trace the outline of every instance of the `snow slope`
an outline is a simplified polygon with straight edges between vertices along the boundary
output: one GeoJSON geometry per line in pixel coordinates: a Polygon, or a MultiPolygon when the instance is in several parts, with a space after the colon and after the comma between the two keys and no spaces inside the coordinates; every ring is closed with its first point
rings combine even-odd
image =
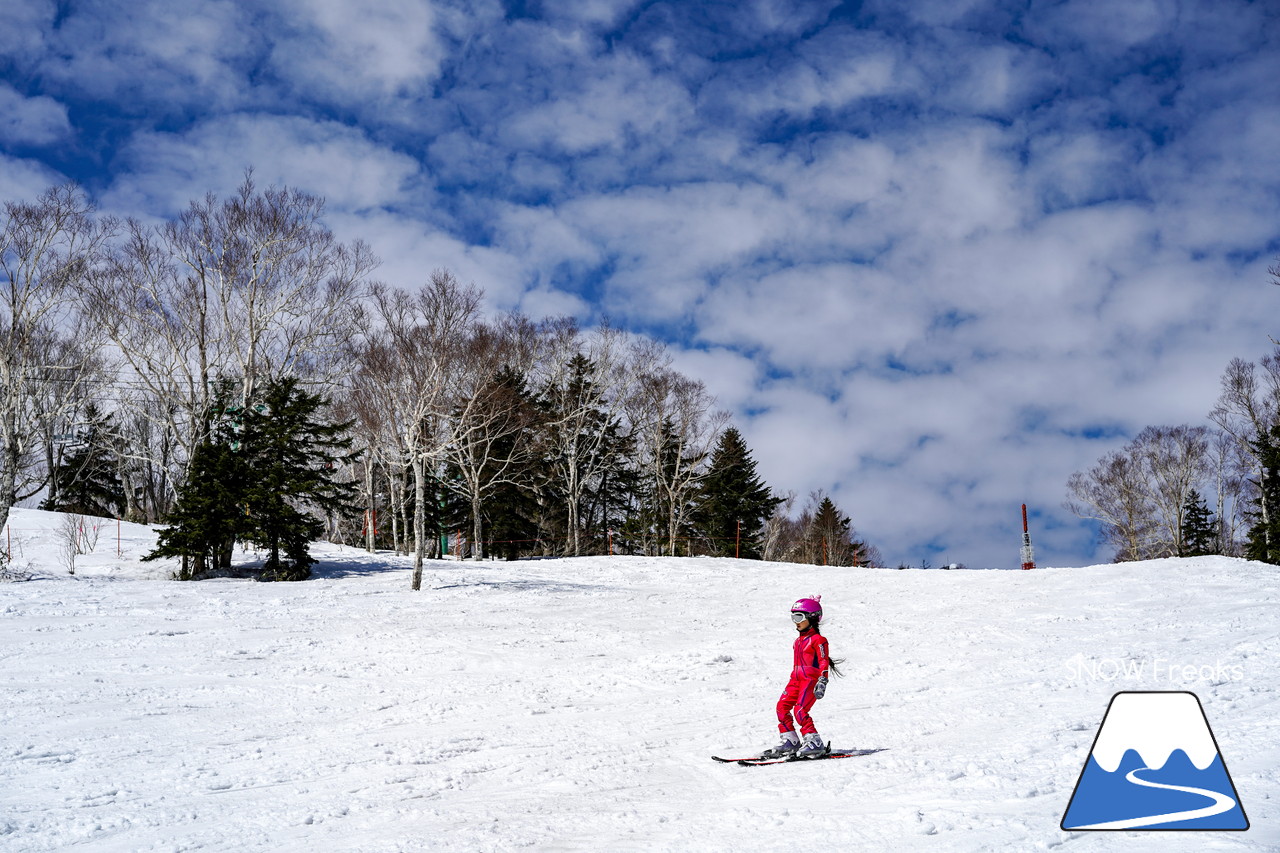
{"type": "Polygon", "coordinates": [[[589,558],[508,563],[431,563],[423,592],[412,593],[407,558],[319,544],[317,578],[301,584],[164,581],[170,565],[137,563],[155,537],[143,527],[102,530],[96,552],[79,558],[75,577],[58,566],[52,514],[13,511],[15,559],[36,577],[0,587],[0,850],[29,851],[795,850],[808,847],[876,851],[1280,850],[1280,681],[1280,569],[1238,560],[1206,558],[1027,572],[854,570],[713,559],[589,558]],[[1253,827],[1246,833],[1065,833],[1057,828],[1114,691],[1194,690],[1201,701],[1253,827]],[[889,748],[866,758],[754,768],[712,763],[708,756],[752,752],[775,741],[773,707],[791,666],[790,602],[814,591],[824,594],[825,632],[847,673],[814,709],[820,731],[837,746],[889,748]]]}

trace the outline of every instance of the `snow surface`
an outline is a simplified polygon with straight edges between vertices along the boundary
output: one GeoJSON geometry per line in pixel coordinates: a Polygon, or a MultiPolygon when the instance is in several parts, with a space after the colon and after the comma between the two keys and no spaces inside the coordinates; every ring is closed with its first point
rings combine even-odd
{"type": "Polygon", "coordinates": [[[290,585],[227,579],[186,584],[163,580],[173,565],[138,563],[156,536],[149,528],[109,524],[71,577],[56,558],[57,515],[17,509],[11,515],[15,563],[35,574],[28,582],[0,583],[0,845],[4,851],[786,850],[949,851],[1280,850],[1280,680],[1280,569],[1233,559],[1203,558],[1023,572],[857,570],[712,559],[589,558],[503,563],[432,562],[421,592],[410,591],[410,559],[321,543],[316,579],[290,585]],[[1201,700],[1253,828],[1243,833],[1064,833],[1058,826],[1113,693],[1143,690],[1194,690],[1201,700]],[[846,671],[813,710],[820,731],[838,747],[888,748],[865,758],[752,768],[713,763],[709,756],[745,754],[776,742],[773,707],[791,668],[790,602],[823,593],[825,633],[846,671]]]}

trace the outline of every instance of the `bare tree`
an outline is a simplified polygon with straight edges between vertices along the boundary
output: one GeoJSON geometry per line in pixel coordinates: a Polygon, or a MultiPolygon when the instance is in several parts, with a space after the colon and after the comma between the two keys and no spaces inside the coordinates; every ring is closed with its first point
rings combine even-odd
{"type": "Polygon", "coordinates": [[[789,491],[782,499],[781,503],[775,507],[765,525],[762,555],[764,561],[776,561],[784,559],[792,545],[793,535],[791,530],[793,523],[789,517],[798,495],[793,491],[789,491]]]}
{"type": "Polygon", "coordinates": [[[449,438],[443,448],[444,460],[460,473],[457,488],[471,505],[473,554],[476,560],[484,558],[483,505],[487,496],[499,486],[520,484],[526,464],[531,461],[536,448],[532,433],[539,420],[524,385],[528,367],[537,361],[538,330],[519,317],[511,316],[496,326],[476,325],[471,335],[455,381],[458,392],[449,420],[449,438]]]}
{"type": "Polygon", "coordinates": [[[473,287],[463,287],[450,272],[438,269],[416,295],[378,285],[372,291],[375,312],[365,329],[352,382],[354,399],[382,426],[369,432],[371,440],[392,442],[384,451],[384,458],[400,460],[413,470],[415,496],[414,529],[415,556],[412,589],[419,590],[427,545],[425,508],[428,467],[442,458],[447,440],[445,429],[456,378],[469,339],[478,320],[480,293],[473,287]]]}
{"type": "Polygon", "coordinates": [[[1216,431],[1210,439],[1209,456],[1217,496],[1216,515],[1218,526],[1218,552],[1224,555],[1240,557],[1243,553],[1243,541],[1248,528],[1246,509],[1256,491],[1249,479],[1249,461],[1238,443],[1226,432],[1216,431]]]}
{"type": "Polygon", "coordinates": [[[649,343],[631,340],[623,333],[605,324],[582,337],[574,327],[561,326],[552,337],[550,362],[555,369],[543,392],[550,411],[546,431],[552,476],[564,498],[567,521],[567,552],[574,555],[582,554],[583,513],[587,492],[618,466],[614,451],[629,400],[640,378],[660,356],[649,343]]]}
{"type": "Polygon", "coordinates": [[[1205,426],[1148,426],[1134,439],[1133,447],[1146,474],[1145,481],[1149,490],[1149,501],[1160,529],[1161,552],[1157,556],[1183,556],[1186,552],[1183,530],[1188,496],[1207,480],[1210,472],[1208,454],[1208,430],[1205,426]]]}
{"type": "Polygon", "coordinates": [[[1144,559],[1150,556],[1154,524],[1141,466],[1127,453],[1117,451],[1106,454],[1089,472],[1072,474],[1067,483],[1068,499],[1064,506],[1078,517],[1100,521],[1103,538],[1116,549],[1116,562],[1144,559]]]}
{"type": "Polygon", "coordinates": [[[639,438],[638,447],[650,489],[660,514],[657,533],[665,540],[665,552],[674,556],[678,537],[692,509],[691,502],[705,470],[704,463],[729,419],[729,413],[714,409],[715,400],[700,381],[690,379],[667,368],[663,367],[644,373],[627,405],[633,431],[639,438]]]}
{"type": "Polygon", "coordinates": [[[1069,480],[1067,508],[1079,516],[1102,521],[1105,539],[1117,547],[1117,561],[1184,555],[1186,549],[1183,539],[1184,517],[1188,498],[1193,490],[1202,490],[1211,473],[1208,429],[1202,426],[1148,426],[1121,450],[1106,455],[1087,473],[1074,473],[1069,480]]]}
{"type": "Polygon", "coordinates": [[[192,203],[178,218],[155,229],[131,220],[108,273],[81,292],[96,322],[108,333],[140,394],[137,415],[178,420],[174,434],[186,462],[200,439],[215,380],[237,378],[246,401],[258,379],[290,376],[329,382],[339,375],[367,278],[378,262],[363,243],[341,244],[322,223],[323,200],[298,190],[273,187],[259,193],[250,173],[231,198],[220,200],[212,194],[192,203]]]}
{"type": "Polygon", "coordinates": [[[0,297],[0,519],[6,516],[11,505],[43,487],[43,477],[31,475],[33,440],[71,405],[78,404],[84,396],[70,393],[65,383],[57,393],[49,393],[51,383],[80,382],[86,365],[85,358],[95,350],[87,330],[82,327],[75,299],[77,288],[90,277],[117,225],[112,219],[94,220],[91,206],[76,187],[69,185],[48,189],[34,204],[6,202],[0,228],[0,274],[4,279],[0,297]]]}
{"type": "MultiPolygon", "coordinates": [[[[1261,360],[1261,375],[1256,364],[1237,358],[1230,362],[1221,380],[1221,394],[1209,417],[1235,444],[1238,454],[1247,460],[1255,484],[1264,482],[1265,468],[1260,450],[1260,440],[1269,435],[1280,420],[1280,349],[1261,360]]],[[[1273,515],[1280,511],[1280,507],[1271,506],[1264,493],[1257,493],[1262,534],[1268,537],[1273,515]]]]}

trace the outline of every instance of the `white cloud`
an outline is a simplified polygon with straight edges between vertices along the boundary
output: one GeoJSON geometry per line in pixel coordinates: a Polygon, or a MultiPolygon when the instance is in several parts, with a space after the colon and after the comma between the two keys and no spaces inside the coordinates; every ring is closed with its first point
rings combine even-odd
{"type": "Polygon", "coordinates": [[[18,145],[44,146],[67,139],[71,132],[66,106],[45,95],[27,99],[9,85],[0,83],[0,141],[18,145]]]}
{"type": "Polygon", "coordinates": [[[319,102],[371,106],[402,96],[420,94],[438,75],[447,49],[439,31],[441,11],[432,3],[410,0],[291,0],[276,7],[282,23],[273,38],[270,61],[276,73],[297,91],[319,102]]]}
{"type": "Polygon", "coordinates": [[[9,157],[0,152],[0,203],[11,202],[34,202],[41,193],[51,186],[67,183],[68,178],[36,160],[9,157]]]}
{"type": "Polygon", "coordinates": [[[435,269],[448,269],[465,285],[473,284],[484,291],[488,311],[506,311],[519,307],[529,281],[529,271],[520,259],[501,249],[474,246],[408,215],[379,210],[363,211],[337,211],[325,218],[339,238],[345,240],[364,239],[383,262],[374,277],[400,289],[413,290],[427,282],[435,269]]]}
{"type": "Polygon", "coordinates": [[[375,144],[360,130],[333,122],[254,114],[238,114],[204,121],[178,133],[144,131],[135,135],[122,150],[117,162],[118,176],[106,196],[112,206],[123,211],[145,210],[172,214],[207,192],[227,193],[241,182],[245,168],[253,167],[255,179],[260,185],[287,185],[325,197],[330,208],[357,210],[393,204],[404,199],[407,186],[421,171],[415,159],[375,144]]]}
{"type": "Polygon", "coordinates": [[[243,68],[250,64],[262,41],[248,8],[223,0],[200,0],[179,4],[155,0],[140,0],[126,4],[90,3],[71,9],[54,30],[44,30],[50,48],[40,62],[40,72],[78,96],[116,103],[132,114],[144,104],[154,113],[233,108],[252,96],[243,78],[243,68]]]}
{"type": "Polygon", "coordinates": [[[0,56],[9,58],[20,67],[27,67],[40,57],[46,48],[49,29],[57,13],[57,8],[54,0],[25,0],[5,5],[4,26],[0,26],[0,56]]]}
{"type": "Polygon", "coordinates": [[[649,66],[634,56],[621,51],[609,59],[592,62],[592,72],[581,79],[581,92],[559,92],[553,99],[520,112],[499,132],[506,143],[518,149],[550,146],[569,154],[580,154],[602,148],[619,150],[635,144],[646,145],[672,141],[682,126],[689,122],[693,113],[692,101],[686,89],[671,79],[652,73],[649,66]]]}

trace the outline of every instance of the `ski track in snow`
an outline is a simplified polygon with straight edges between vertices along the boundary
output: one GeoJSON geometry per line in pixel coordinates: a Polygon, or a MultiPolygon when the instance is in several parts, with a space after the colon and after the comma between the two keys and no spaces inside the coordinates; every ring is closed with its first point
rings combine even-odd
{"type": "Polygon", "coordinates": [[[170,566],[136,562],[155,534],[137,527],[86,555],[72,578],[59,568],[45,514],[19,509],[13,515],[19,558],[37,577],[0,588],[0,851],[44,851],[793,850],[801,838],[840,850],[1274,850],[1280,848],[1280,751],[1274,737],[1280,714],[1274,665],[1280,646],[1280,570],[1219,557],[1029,572],[871,571],[709,559],[587,558],[509,563],[429,562],[422,592],[409,590],[411,559],[321,544],[316,579],[300,584],[162,581],[170,566]],[[1058,826],[1112,693],[1136,689],[1197,691],[1253,826],[1245,833],[1063,833],[1058,826]],[[786,611],[797,595],[822,592],[829,616],[823,628],[846,671],[813,710],[820,731],[839,748],[888,748],[856,760],[746,768],[712,762],[711,754],[750,753],[775,742],[773,707],[789,673],[793,632],[786,611]],[[1074,677],[1068,663],[1076,656],[1243,667],[1243,680],[1182,682],[1153,677],[1108,681],[1074,677]]]}

